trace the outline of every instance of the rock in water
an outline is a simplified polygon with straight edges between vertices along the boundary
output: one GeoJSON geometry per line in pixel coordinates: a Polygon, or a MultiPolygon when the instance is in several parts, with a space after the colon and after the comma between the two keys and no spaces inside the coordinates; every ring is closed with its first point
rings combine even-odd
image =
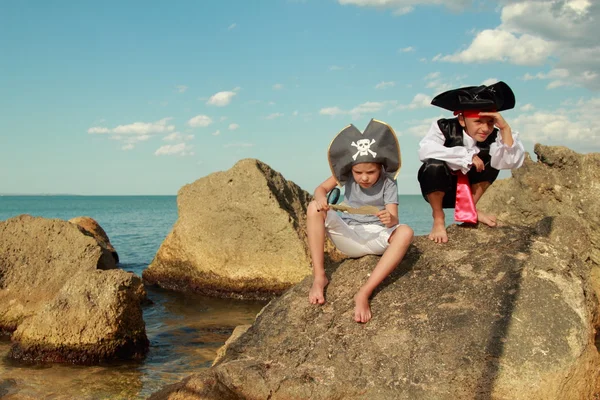
{"type": "Polygon", "coordinates": [[[119,263],[119,257],[117,252],[114,248],[109,239],[108,236],[100,225],[93,218],[89,217],[81,216],[83,217],[76,217],[69,220],[69,222],[75,223],[82,228],[96,239],[101,246],[109,252],[113,258],[115,263],[119,263]]]}
{"type": "MultiPolygon", "coordinates": [[[[151,264],[143,273],[144,280],[149,283],[176,290],[193,290],[216,296],[254,299],[269,298],[279,294],[311,273],[311,264],[306,239],[306,211],[310,198],[309,194],[260,161],[246,158],[227,171],[214,173],[183,187],[178,194],[178,204],[179,218],[163,243],[151,264]]],[[[336,256],[330,244],[326,254],[336,256]]]]}
{"type": "Polygon", "coordinates": [[[106,361],[140,359],[144,357],[149,347],[142,315],[141,300],[145,296],[141,279],[130,273],[120,270],[102,271],[98,270],[90,273],[81,273],[68,280],[55,298],[43,307],[32,317],[25,320],[14,333],[11,339],[16,342],[11,349],[9,357],[28,361],[65,362],[81,364],[94,364],[106,361]]]}
{"type": "Polygon", "coordinates": [[[107,249],[87,231],[75,224],[66,221],[22,215],[0,222],[0,330],[11,333],[14,343],[9,356],[16,359],[79,363],[94,363],[116,359],[138,359],[144,356],[148,349],[148,341],[142,316],[141,303],[146,297],[141,280],[133,274],[115,269],[115,260],[107,249]]]}

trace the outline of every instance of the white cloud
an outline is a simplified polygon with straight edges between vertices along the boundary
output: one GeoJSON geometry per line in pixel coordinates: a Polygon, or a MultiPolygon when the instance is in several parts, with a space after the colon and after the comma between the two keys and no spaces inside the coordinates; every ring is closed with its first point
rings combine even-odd
{"type": "Polygon", "coordinates": [[[111,129],[103,127],[93,127],[88,129],[88,133],[91,134],[99,134],[110,133],[111,131],[111,129]]]}
{"type": "Polygon", "coordinates": [[[234,91],[222,91],[215,94],[210,97],[206,104],[215,106],[220,107],[226,106],[231,103],[233,97],[237,95],[237,93],[234,88],[234,91]]]}
{"type": "Polygon", "coordinates": [[[279,83],[273,85],[273,90],[279,90],[283,89],[284,85],[279,83]]]}
{"type": "Polygon", "coordinates": [[[529,103],[520,107],[520,111],[524,111],[525,112],[534,110],[536,108],[530,103],[529,103]]]}
{"type": "Polygon", "coordinates": [[[163,141],[188,141],[193,139],[194,135],[193,134],[183,135],[179,132],[173,132],[163,138],[163,141]]]}
{"type": "Polygon", "coordinates": [[[220,130],[217,130],[211,134],[214,136],[217,136],[221,134],[220,130]]]}
{"type": "Polygon", "coordinates": [[[467,49],[448,55],[439,55],[434,58],[438,61],[461,62],[505,62],[521,65],[550,65],[551,69],[568,71],[568,79],[549,79],[548,89],[564,86],[581,86],[600,91],[600,47],[597,42],[600,35],[600,8],[596,0],[503,0],[501,7],[501,24],[496,28],[478,33],[467,49]]]}
{"type": "Polygon", "coordinates": [[[213,122],[211,118],[205,115],[198,115],[188,120],[188,125],[191,127],[205,127],[209,126],[213,122]]]}
{"type": "Polygon", "coordinates": [[[359,105],[349,110],[344,110],[336,106],[334,107],[330,107],[322,108],[319,112],[320,115],[328,115],[334,117],[338,115],[351,115],[353,119],[357,119],[366,114],[374,114],[378,112],[391,105],[392,106],[397,103],[394,101],[386,101],[382,102],[366,102],[359,105]]]}
{"type": "Polygon", "coordinates": [[[395,82],[391,81],[385,82],[387,81],[382,81],[375,86],[376,89],[385,89],[389,87],[393,87],[395,86],[395,82]]]}
{"type": "Polygon", "coordinates": [[[344,5],[353,5],[363,7],[371,7],[381,9],[391,9],[395,15],[403,15],[411,12],[414,8],[414,6],[423,5],[444,5],[451,9],[456,11],[461,10],[473,3],[473,0],[454,0],[450,1],[438,0],[338,0],[338,3],[344,5]]]}
{"type": "Polygon", "coordinates": [[[496,83],[500,81],[496,78],[488,78],[482,82],[482,85],[484,85],[488,86],[496,83]]]}
{"type": "Polygon", "coordinates": [[[333,65],[329,67],[329,70],[334,71],[342,70],[342,67],[340,67],[336,65],[333,65]]]}
{"type": "Polygon", "coordinates": [[[324,115],[335,116],[345,114],[347,114],[347,112],[343,110],[336,106],[337,107],[330,107],[322,108],[319,112],[319,114],[324,115]]]}
{"type": "Polygon", "coordinates": [[[172,155],[185,156],[195,154],[191,151],[193,148],[193,146],[182,143],[172,145],[165,145],[156,150],[154,154],[157,156],[164,155],[172,155]]]}
{"type": "Polygon", "coordinates": [[[419,93],[414,96],[414,97],[412,101],[407,105],[402,105],[398,106],[398,109],[404,110],[409,109],[426,108],[430,106],[432,98],[425,94],[419,93]]]}
{"type": "Polygon", "coordinates": [[[441,93],[448,90],[461,86],[460,81],[462,77],[454,77],[453,82],[446,82],[447,78],[442,79],[441,72],[434,72],[425,76],[423,79],[427,81],[426,88],[432,89],[437,94],[441,93]]]}
{"type": "Polygon", "coordinates": [[[294,116],[298,116],[299,114],[300,113],[296,110],[294,111],[293,111],[292,115],[294,116]]]}
{"type": "Polygon", "coordinates": [[[415,50],[415,48],[411,46],[407,46],[409,47],[402,48],[397,51],[401,53],[414,52],[415,50]]]}
{"type": "Polygon", "coordinates": [[[180,85],[176,86],[176,88],[179,93],[183,93],[187,91],[188,87],[184,85],[180,85]]]}
{"type": "Polygon", "coordinates": [[[149,123],[141,122],[135,122],[131,124],[123,125],[119,125],[113,128],[101,127],[92,127],[88,129],[88,134],[107,134],[111,140],[121,141],[125,143],[122,147],[123,150],[129,150],[133,149],[136,143],[147,140],[153,135],[171,132],[175,129],[174,125],[168,125],[168,121],[172,118],[164,118],[158,121],[149,123]]]}
{"type": "Polygon", "coordinates": [[[350,110],[350,114],[355,118],[359,118],[362,114],[372,114],[376,113],[380,111],[385,107],[386,103],[384,102],[366,102],[359,105],[350,110]]]}
{"type": "Polygon", "coordinates": [[[519,65],[540,65],[544,63],[552,53],[555,48],[554,44],[539,37],[526,34],[518,36],[508,31],[500,29],[486,29],[478,34],[468,48],[451,55],[443,55],[439,54],[434,57],[433,61],[442,61],[466,63],[503,62],[508,62],[519,65]]]}
{"type": "Polygon", "coordinates": [[[600,124],[600,97],[585,99],[574,102],[568,102],[570,105],[557,109],[539,110],[533,113],[524,113],[509,121],[512,128],[518,130],[521,135],[521,140],[533,143],[541,143],[547,145],[563,145],[580,152],[600,151],[600,132],[597,128],[600,124]]]}
{"type": "Polygon", "coordinates": [[[229,123],[228,129],[233,131],[234,130],[238,129],[239,127],[239,125],[235,123],[231,123],[230,125],[229,123]]]}
{"type": "Polygon", "coordinates": [[[282,117],[285,115],[282,113],[273,113],[264,118],[266,118],[267,120],[271,120],[282,117]]]}
{"type": "Polygon", "coordinates": [[[428,118],[417,120],[407,121],[406,124],[407,128],[406,128],[401,131],[396,131],[397,134],[402,136],[407,135],[413,136],[419,138],[421,138],[425,136],[429,130],[433,122],[441,118],[448,117],[440,115],[436,118],[428,118]]]}
{"type": "Polygon", "coordinates": [[[550,80],[547,86],[547,89],[552,89],[563,86],[571,86],[575,84],[576,80],[571,79],[570,73],[567,69],[562,68],[558,69],[554,69],[546,73],[540,72],[534,75],[527,73],[521,78],[526,81],[533,80],[550,80]]]}
{"type": "Polygon", "coordinates": [[[114,133],[120,135],[137,135],[156,134],[169,132],[175,129],[174,125],[166,125],[171,118],[164,118],[158,121],[149,123],[141,122],[135,122],[131,124],[121,125],[111,129],[98,127],[95,127],[88,129],[88,133],[114,133]]]}
{"type": "Polygon", "coordinates": [[[238,25],[235,23],[233,23],[229,25],[228,30],[232,30],[238,25]]]}

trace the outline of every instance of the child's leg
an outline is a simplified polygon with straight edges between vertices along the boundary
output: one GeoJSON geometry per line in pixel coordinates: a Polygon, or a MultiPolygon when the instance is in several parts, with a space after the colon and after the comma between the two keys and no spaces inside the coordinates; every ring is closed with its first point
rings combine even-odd
{"type": "Polygon", "coordinates": [[[359,290],[355,296],[355,321],[364,323],[371,319],[371,313],[369,305],[369,298],[374,290],[396,267],[400,262],[406,253],[414,235],[413,230],[406,225],[399,225],[389,238],[389,245],[383,254],[367,281],[359,290]]]}
{"type": "Polygon", "coordinates": [[[309,293],[309,301],[313,304],[322,304],[325,302],[324,293],[324,288],[329,283],[325,273],[324,264],[325,223],[326,211],[321,212],[317,210],[316,204],[314,201],[309,204],[307,211],[307,229],[308,243],[312,261],[313,269],[313,284],[309,293]]]}
{"type": "Polygon", "coordinates": [[[435,159],[430,159],[423,163],[418,172],[418,178],[420,185],[422,194],[429,203],[432,209],[433,225],[429,235],[429,239],[437,243],[444,243],[448,241],[445,222],[445,215],[443,209],[443,201],[447,192],[456,191],[456,184],[452,172],[445,162],[435,159]]]}
{"type": "MultiPolygon", "coordinates": [[[[484,156],[482,159],[486,165],[485,170],[478,172],[473,168],[468,172],[469,179],[471,183],[471,190],[474,202],[477,206],[478,202],[487,189],[491,186],[498,176],[499,170],[493,168],[489,165],[489,160],[484,156]]],[[[478,215],[478,221],[492,227],[497,225],[496,218],[494,215],[486,214],[477,209],[478,215]]]]}
{"type": "Polygon", "coordinates": [[[444,243],[448,242],[448,238],[446,230],[445,221],[445,215],[443,209],[443,199],[446,193],[437,191],[439,192],[428,193],[427,198],[432,210],[433,224],[432,229],[429,235],[429,239],[437,243],[444,243]]]}
{"type": "MultiPolygon", "coordinates": [[[[487,181],[476,183],[471,185],[471,189],[475,205],[477,203],[483,194],[491,185],[491,183],[487,181]]],[[[497,225],[496,217],[493,215],[484,213],[477,209],[478,221],[487,225],[493,227],[497,225]]]]}

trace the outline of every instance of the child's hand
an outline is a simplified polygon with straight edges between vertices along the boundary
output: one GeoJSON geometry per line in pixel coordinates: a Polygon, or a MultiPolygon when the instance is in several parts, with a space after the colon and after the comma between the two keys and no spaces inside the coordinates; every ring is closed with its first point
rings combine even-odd
{"type": "Polygon", "coordinates": [[[498,129],[503,130],[507,128],[510,128],[508,124],[499,112],[481,112],[480,111],[479,116],[483,116],[492,117],[494,120],[494,124],[498,129]]]}
{"type": "Polygon", "coordinates": [[[315,201],[317,208],[318,211],[328,211],[329,209],[329,205],[327,201],[327,198],[325,197],[319,198],[321,197],[315,197],[315,201]]]}
{"type": "Polygon", "coordinates": [[[481,159],[475,154],[472,159],[472,162],[478,172],[484,171],[485,165],[481,159]]]}
{"type": "Polygon", "coordinates": [[[380,220],[386,227],[391,227],[397,224],[398,222],[397,217],[391,214],[388,210],[384,209],[384,210],[379,211],[376,215],[380,220]]]}

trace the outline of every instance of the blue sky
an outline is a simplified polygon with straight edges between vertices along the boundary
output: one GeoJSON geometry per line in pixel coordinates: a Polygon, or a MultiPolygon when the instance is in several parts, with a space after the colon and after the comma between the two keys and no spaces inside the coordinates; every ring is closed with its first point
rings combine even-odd
{"type": "Polygon", "coordinates": [[[334,135],[350,122],[362,130],[372,117],[387,122],[398,132],[404,162],[399,178],[400,194],[417,194],[418,143],[433,120],[449,114],[428,104],[433,96],[448,89],[503,80],[515,90],[517,107],[503,114],[535,159],[533,144],[564,145],[580,152],[600,151],[600,47],[599,2],[591,0],[549,1],[336,0],[100,1],[0,1],[0,193],[65,193],[91,195],[176,194],[181,186],[216,171],[229,169],[242,158],[258,158],[309,192],[328,176],[326,149],[334,135]]]}

